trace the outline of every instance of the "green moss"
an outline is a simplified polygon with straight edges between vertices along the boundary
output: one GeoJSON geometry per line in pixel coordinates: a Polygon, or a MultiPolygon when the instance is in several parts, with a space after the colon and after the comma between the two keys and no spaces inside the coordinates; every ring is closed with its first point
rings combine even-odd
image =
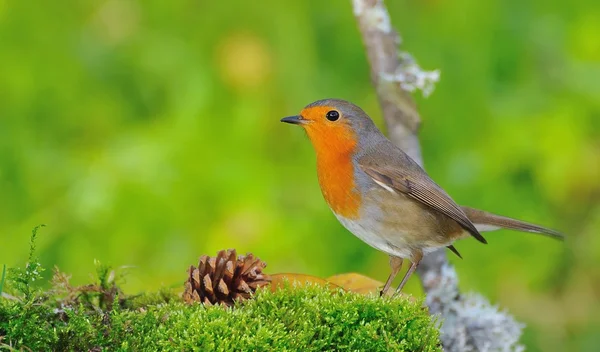
{"type": "Polygon", "coordinates": [[[91,312],[82,306],[59,313],[47,305],[24,305],[19,302],[3,301],[0,307],[0,333],[3,345],[15,348],[25,347],[35,350],[86,350],[99,347],[110,350],[294,350],[310,351],[331,350],[432,351],[438,349],[439,333],[436,324],[420,304],[402,298],[388,299],[345,292],[332,292],[320,287],[309,286],[296,288],[288,287],[274,293],[265,290],[257,294],[255,298],[233,308],[190,306],[173,299],[168,303],[148,305],[134,310],[117,308],[109,312],[91,312]]]}
{"type": "Polygon", "coordinates": [[[9,269],[9,273],[10,279],[14,288],[23,295],[23,299],[29,302],[33,300],[40,291],[34,287],[34,282],[40,280],[42,277],[42,273],[44,270],[35,254],[35,243],[39,228],[46,226],[42,224],[35,227],[32,231],[29,247],[30,247],[28,261],[24,269],[20,268],[13,268],[9,269]]]}
{"type": "Polygon", "coordinates": [[[439,349],[439,332],[437,324],[424,308],[422,302],[413,302],[405,298],[382,298],[337,290],[333,291],[319,286],[285,287],[274,292],[267,290],[260,291],[250,300],[238,304],[231,309],[220,306],[186,305],[172,290],[164,289],[158,292],[128,297],[117,284],[123,277],[122,272],[96,262],[97,282],[75,288],[69,282],[69,276],[55,269],[50,290],[44,291],[32,285],[43,269],[33,254],[37,227],[31,237],[29,261],[25,269],[11,269],[6,276],[5,289],[10,292],[0,297],[0,350],[22,349],[38,351],[109,350],[134,351],[157,350],[199,351],[262,350],[308,351],[335,350],[406,351],[433,351],[439,349]]]}

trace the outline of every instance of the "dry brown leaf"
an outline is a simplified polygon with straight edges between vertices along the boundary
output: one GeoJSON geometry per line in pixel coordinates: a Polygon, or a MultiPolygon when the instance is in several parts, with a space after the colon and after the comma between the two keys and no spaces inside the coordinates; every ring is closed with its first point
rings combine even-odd
{"type": "MultiPolygon", "coordinates": [[[[375,294],[379,295],[384,283],[361,274],[355,273],[346,273],[344,274],[335,275],[325,279],[329,282],[339,286],[345,290],[365,295],[370,294],[375,294]]],[[[394,287],[391,287],[386,294],[386,296],[392,296],[395,291],[394,287]]],[[[400,293],[401,296],[409,297],[409,299],[414,300],[415,298],[411,295],[400,293]]]]}
{"type": "MultiPolygon", "coordinates": [[[[274,292],[278,289],[284,287],[285,282],[297,285],[315,284],[333,289],[341,289],[364,295],[372,294],[379,295],[380,291],[383,287],[383,283],[379,281],[357,273],[347,273],[332,276],[326,279],[304,274],[286,273],[280,273],[271,276],[270,290],[274,292]]],[[[395,291],[393,287],[388,290],[386,296],[392,296],[395,291]]],[[[414,302],[414,296],[401,293],[402,296],[407,297],[414,302]]]]}
{"type": "Polygon", "coordinates": [[[346,273],[332,276],[326,279],[327,281],[335,284],[345,289],[345,290],[363,294],[375,293],[379,293],[382,287],[383,287],[383,283],[369,277],[356,273],[346,273]]]}
{"type": "Polygon", "coordinates": [[[270,275],[271,281],[270,287],[271,291],[275,291],[280,288],[284,287],[285,282],[288,282],[294,285],[298,285],[315,284],[322,286],[326,286],[332,289],[339,288],[339,285],[327,281],[321,278],[309,275],[302,274],[286,273],[279,273],[281,274],[270,275]]]}

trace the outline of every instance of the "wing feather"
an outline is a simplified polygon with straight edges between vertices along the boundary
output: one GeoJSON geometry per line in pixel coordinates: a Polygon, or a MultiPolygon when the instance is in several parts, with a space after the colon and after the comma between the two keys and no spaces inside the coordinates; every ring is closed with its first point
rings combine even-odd
{"type": "Polygon", "coordinates": [[[407,195],[437,211],[453,219],[478,240],[483,243],[488,243],[485,239],[478,231],[470,220],[460,206],[455,203],[445,191],[429,178],[425,172],[421,169],[409,158],[409,165],[401,166],[395,166],[389,163],[382,165],[373,162],[374,157],[367,160],[359,160],[358,163],[361,169],[374,180],[407,195]]]}

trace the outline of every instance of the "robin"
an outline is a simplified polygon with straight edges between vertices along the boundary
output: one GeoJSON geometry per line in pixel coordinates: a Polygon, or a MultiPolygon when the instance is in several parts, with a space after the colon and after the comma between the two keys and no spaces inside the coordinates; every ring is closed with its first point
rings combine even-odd
{"type": "Polygon", "coordinates": [[[425,255],[442,247],[447,247],[458,256],[463,258],[453,245],[454,241],[471,236],[483,243],[488,243],[480,232],[503,228],[542,234],[561,240],[564,236],[553,230],[525,222],[475,209],[459,206],[417,163],[384,136],[371,119],[361,108],[345,100],[328,99],[317,101],[305,107],[299,115],[282,118],[282,122],[299,125],[304,128],[316,152],[318,180],[325,200],[339,221],[346,229],[371,246],[389,255],[391,272],[381,292],[382,296],[386,293],[401,268],[404,259],[410,260],[411,265],[395,292],[400,292],[425,255]]]}

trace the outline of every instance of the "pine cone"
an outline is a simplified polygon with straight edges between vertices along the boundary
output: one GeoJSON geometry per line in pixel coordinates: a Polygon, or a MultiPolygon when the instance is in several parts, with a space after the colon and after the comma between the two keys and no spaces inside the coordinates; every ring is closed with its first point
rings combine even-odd
{"type": "Polygon", "coordinates": [[[234,249],[219,251],[216,257],[209,257],[205,255],[200,258],[198,267],[190,266],[188,278],[185,283],[183,298],[186,303],[200,302],[206,305],[221,304],[232,306],[235,301],[249,299],[257,288],[267,285],[270,281],[269,276],[261,272],[267,264],[251,254],[238,257],[234,249]]]}

